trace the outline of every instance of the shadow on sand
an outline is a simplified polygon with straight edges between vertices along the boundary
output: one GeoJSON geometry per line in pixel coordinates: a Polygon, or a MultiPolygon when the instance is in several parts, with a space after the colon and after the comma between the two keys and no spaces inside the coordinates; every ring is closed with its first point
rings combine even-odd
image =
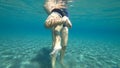
{"type": "Polygon", "coordinates": [[[51,68],[51,64],[50,57],[49,52],[50,54],[50,49],[47,47],[43,48],[39,50],[41,51],[38,51],[38,53],[32,60],[31,58],[31,62],[37,62],[38,63],[40,68],[51,68]]]}

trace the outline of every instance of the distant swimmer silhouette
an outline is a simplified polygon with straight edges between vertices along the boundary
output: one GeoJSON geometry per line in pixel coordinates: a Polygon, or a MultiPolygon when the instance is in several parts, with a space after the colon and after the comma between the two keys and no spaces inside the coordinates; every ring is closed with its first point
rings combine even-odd
{"type": "Polygon", "coordinates": [[[72,24],[68,17],[67,7],[66,7],[68,0],[46,0],[44,6],[45,9],[49,15],[45,22],[45,27],[51,29],[52,29],[52,37],[53,41],[52,44],[53,42],[52,47],[52,52],[50,53],[51,57],[51,60],[52,68],[55,68],[56,59],[56,55],[57,55],[59,51],[60,53],[60,61],[62,65],[63,63],[64,54],[65,52],[68,40],[68,28],[71,28],[72,26],[72,24]]]}

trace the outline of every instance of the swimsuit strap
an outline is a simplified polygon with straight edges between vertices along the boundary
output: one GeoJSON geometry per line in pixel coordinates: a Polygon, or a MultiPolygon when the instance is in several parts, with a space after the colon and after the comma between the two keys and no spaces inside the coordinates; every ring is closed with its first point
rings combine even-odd
{"type": "MultiPolygon", "coordinates": [[[[63,17],[66,16],[68,17],[68,13],[67,9],[63,8],[59,9],[54,9],[50,12],[52,13],[53,12],[58,12],[56,13],[61,14],[59,15],[63,17]]],[[[64,22],[63,27],[66,27],[66,23],[65,24],[64,22]]]]}
{"type": "Polygon", "coordinates": [[[56,12],[59,13],[63,18],[63,16],[67,16],[68,18],[68,14],[67,9],[62,8],[60,9],[54,9],[50,12],[53,13],[51,12],[56,12]]]}

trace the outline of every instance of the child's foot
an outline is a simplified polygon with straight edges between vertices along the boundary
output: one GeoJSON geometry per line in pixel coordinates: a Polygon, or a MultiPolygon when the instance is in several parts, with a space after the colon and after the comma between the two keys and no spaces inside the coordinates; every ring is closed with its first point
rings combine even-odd
{"type": "Polygon", "coordinates": [[[62,62],[64,61],[60,61],[60,63],[62,67],[63,68],[68,68],[68,66],[67,65],[62,62]]]}
{"type": "Polygon", "coordinates": [[[51,56],[55,54],[57,55],[57,54],[61,49],[63,47],[59,46],[55,46],[53,50],[50,54],[51,56]]]}

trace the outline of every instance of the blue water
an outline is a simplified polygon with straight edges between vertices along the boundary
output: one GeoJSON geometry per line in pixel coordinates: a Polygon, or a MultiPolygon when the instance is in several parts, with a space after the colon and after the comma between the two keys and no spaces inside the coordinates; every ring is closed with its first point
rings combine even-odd
{"type": "MultiPolygon", "coordinates": [[[[68,6],[69,16],[73,26],[69,31],[69,36],[68,47],[66,51],[65,60],[65,62],[68,68],[120,68],[120,53],[119,55],[120,49],[120,1],[118,0],[102,0],[98,1],[94,0],[86,1],[88,0],[75,0],[72,2],[68,3],[68,6]]],[[[0,0],[0,59],[4,60],[0,60],[1,66],[0,64],[0,68],[50,68],[50,59],[49,54],[52,43],[51,36],[51,30],[45,28],[44,26],[44,22],[48,16],[45,11],[43,7],[44,3],[44,0],[9,0],[0,0]],[[45,53],[47,54],[42,54],[45,53]]],[[[59,63],[58,59],[57,62],[56,67],[58,68],[62,68],[59,63]]]]}

